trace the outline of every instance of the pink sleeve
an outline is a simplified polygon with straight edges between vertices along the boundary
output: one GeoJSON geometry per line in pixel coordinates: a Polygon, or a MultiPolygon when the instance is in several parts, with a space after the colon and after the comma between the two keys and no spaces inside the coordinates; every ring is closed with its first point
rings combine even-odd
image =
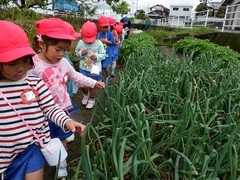
{"type": "Polygon", "coordinates": [[[69,80],[73,81],[77,86],[86,86],[91,88],[95,88],[94,87],[96,83],[96,80],[90,79],[92,78],[87,77],[80,73],[75,70],[70,64],[67,60],[66,58],[64,61],[62,60],[64,63],[65,64],[61,67],[65,67],[68,69],[65,71],[69,73],[69,80]]]}

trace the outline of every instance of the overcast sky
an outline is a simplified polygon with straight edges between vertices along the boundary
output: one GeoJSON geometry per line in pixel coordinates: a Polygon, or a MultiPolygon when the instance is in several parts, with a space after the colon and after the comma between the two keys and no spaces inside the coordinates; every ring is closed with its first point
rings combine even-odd
{"type": "Polygon", "coordinates": [[[137,6],[137,9],[142,9],[146,11],[150,10],[149,9],[149,7],[151,7],[157,4],[163,5],[164,6],[168,8],[170,8],[170,5],[192,5],[194,8],[194,10],[196,6],[200,3],[199,0],[125,0],[130,3],[134,10],[137,6]]]}
{"type": "MultiPolygon", "coordinates": [[[[138,8],[138,10],[143,9],[146,13],[150,12],[149,8],[157,4],[162,5],[170,9],[170,5],[189,5],[193,6],[192,10],[192,14],[196,8],[197,5],[200,4],[200,0],[123,0],[127,2],[128,2],[129,6],[131,9],[131,11],[129,13],[130,15],[135,13],[138,8]]],[[[106,3],[101,1],[100,3],[94,3],[94,7],[95,5],[98,9],[98,11],[101,15],[110,16],[115,16],[111,12],[110,8],[106,3]],[[103,12],[104,10],[104,14],[103,12]]],[[[221,2],[221,0],[211,0],[209,1],[216,2],[221,2]]],[[[116,17],[114,18],[116,18],[120,15],[116,15],[116,17]]]]}
{"type": "MultiPolygon", "coordinates": [[[[170,8],[170,5],[191,5],[193,6],[193,10],[195,10],[196,6],[201,2],[198,0],[123,0],[127,2],[128,2],[129,5],[131,9],[131,12],[136,12],[137,8],[138,10],[143,9],[146,13],[149,12],[149,8],[155,5],[159,4],[164,6],[168,8],[170,8]]],[[[109,5],[108,7],[105,2],[101,2],[99,3],[98,3],[93,4],[99,8],[97,9],[109,9],[109,5]]]]}

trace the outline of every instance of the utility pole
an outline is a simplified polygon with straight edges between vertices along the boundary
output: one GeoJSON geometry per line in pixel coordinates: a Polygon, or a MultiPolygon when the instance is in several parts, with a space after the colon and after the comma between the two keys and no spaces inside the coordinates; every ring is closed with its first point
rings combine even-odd
{"type": "Polygon", "coordinates": [[[138,0],[137,0],[136,9],[136,17],[138,17],[138,0]]]}
{"type": "Polygon", "coordinates": [[[138,0],[137,1],[136,11],[137,9],[138,11],[138,0]]]}

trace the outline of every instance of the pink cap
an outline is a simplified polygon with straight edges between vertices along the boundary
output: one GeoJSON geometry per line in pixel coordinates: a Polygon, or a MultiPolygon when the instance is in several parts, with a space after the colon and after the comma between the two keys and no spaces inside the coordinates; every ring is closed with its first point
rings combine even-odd
{"type": "Polygon", "coordinates": [[[121,22],[119,22],[118,24],[119,26],[123,26],[125,25],[121,22]]]}
{"type": "Polygon", "coordinates": [[[81,35],[84,42],[89,43],[91,43],[95,41],[97,36],[97,28],[95,23],[88,21],[87,22],[83,24],[81,31],[81,35]]]}
{"type": "Polygon", "coordinates": [[[116,20],[111,17],[108,17],[108,18],[110,25],[115,25],[116,24],[116,20]]]}
{"type": "Polygon", "coordinates": [[[40,20],[35,23],[38,30],[37,33],[37,35],[45,35],[52,38],[58,39],[71,40],[75,40],[75,38],[74,37],[70,35],[69,31],[65,23],[61,19],[57,18],[47,18],[49,19],[44,19],[40,20]]]}
{"type": "Polygon", "coordinates": [[[81,36],[80,33],[78,33],[75,31],[73,26],[69,23],[65,21],[64,22],[66,25],[69,31],[70,35],[74,37],[76,39],[80,37],[81,36]]]}
{"type": "Polygon", "coordinates": [[[108,18],[104,16],[100,16],[98,20],[98,25],[102,27],[109,26],[110,26],[110,23],[108,18]]]}
{"type": "Polygon", "coordinates": [[[115,29],[117,31],[118,35],[121,35],[123,30],[123,26],[119,25],[117,25],[115,29]]]}
{"type": "Polygon", "coordinates": [[[21,27],[11,22],[10,22],[2,20],[0,22],[0,37],[1,41],[0,46],[0,62],[5,63],[13,61],[20,58],[28,55],[32,55],[36,54],[34,50],[31,47],[29,43],[27,35],[21,27]]]}

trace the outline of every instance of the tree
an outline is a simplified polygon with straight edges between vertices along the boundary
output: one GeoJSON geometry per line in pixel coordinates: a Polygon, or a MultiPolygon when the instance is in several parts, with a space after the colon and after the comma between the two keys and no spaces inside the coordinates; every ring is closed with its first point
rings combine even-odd
{"type": "Polygon", "coordinates": [[[196,8],[195,11],[198,12],[203,12],[201,13],[197,13],[198,17],[199,15],[203,15],[206,13],[204,11],[208,10],[208,6],[204,3],[200,3],[196,8]]]}
{"type": "Polygon", "coordinates": [[[216,12],[216,17],[223,18],[225,15],[226,10],[226,6],[220,6],[218,9],[217,14],[216,12]]]}
{"type": "MultiPolygon", "coordinates": [[[[104,1],[102,2],[106,2],[112,9],[114,13],[115,12],[122,15],[127,14],[131,10],[129,6],[126,1],[122,0],[67,0],[65,1],[73,2],[77,2],[81,8],[79,8],[80,13],[83,14],[86,12],[87,14],[91,15],[95,14],[97,7],[92,7],[91,5],[97,2],[104,1]]],[[[29,8],[34,7],[43,8],[51,4],[53,4],[58,0],[52,0],[50,3],[49,0],[0,0],[0,4],[3,5],[7,5],[10,3],[11,3],[15,4],[18,8],[22,9],[25,8],[29,8]]]]}
{"type": "Polygon", "coordinates": [[[136,18],[139,19],[144,19],[145,17],[145,11],[141,9],[142,10],[137,10],[136,14],[136,18]]]}
{"type": "Polygon", "coordinates": [[[48,5],[48,0],[0,0],[0,4],[3,5],[9,5],[7,4],[11,3],[15,4],[18,8],[22,9],[23,8],[30,8],[36,6],[40,7],[44,7],[48,5]]]}

